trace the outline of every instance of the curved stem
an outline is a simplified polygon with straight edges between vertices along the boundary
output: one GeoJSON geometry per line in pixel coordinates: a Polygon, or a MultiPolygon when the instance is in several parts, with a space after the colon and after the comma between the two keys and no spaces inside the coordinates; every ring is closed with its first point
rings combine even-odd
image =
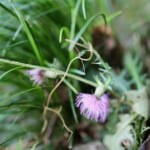
{"type": "Polygon", "coordinates": [[[60,112],[62,108],[60,106],[60,109],[58,111],[54,109],[47,107],[45,107],[45,109],[54,113],[58,115],[58,116],[62,122],[64,128],[69,132],[70,132],[71,136],[73,132],[72,131],[66,124],[61,114],[60,113],[60,112]]]}

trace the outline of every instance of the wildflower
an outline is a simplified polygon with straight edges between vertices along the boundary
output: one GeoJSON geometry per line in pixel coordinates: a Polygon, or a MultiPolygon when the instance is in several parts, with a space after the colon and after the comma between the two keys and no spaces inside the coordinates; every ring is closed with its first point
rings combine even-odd
{"type": "Polygon", "coordinates": [[[87,119],[96,120],[96,122],[101,121],[101,122],[105,122],[109,107],[109,99],[107,94],[103,94],[99,99],[97,96],[89,94],[81,93],[80,92],[76,99],[76,104],[75,102],[76,107],[80,107],[80,113],[86,117],[87,119]]]}
{"type": "Polygon", "coordinates": [[[41,85],[43,82],[45,78],[45,71],[40,69],[30,69],[32,70],[27,70],[26,71],[25,70],[26,74],[33,76],[29,79],[32,80],[33,80],[35,84],[36,83],[39,85],[41,85]]]}

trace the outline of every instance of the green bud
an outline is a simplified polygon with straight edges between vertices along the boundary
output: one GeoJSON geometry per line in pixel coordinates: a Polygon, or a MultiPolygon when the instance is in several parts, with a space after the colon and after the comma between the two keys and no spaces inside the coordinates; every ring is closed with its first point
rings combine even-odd
{"type": "Polygon", "coordinates": [[[53,71],[46,71],[45,74],[46,77],[49,78],[53,78],[53,79],[57,77],[57,73],[53,71]]]}
{"type": "Polygon", "coordinates": [[[105,91],[105,86],[101,83],[102,84],[98,86],[95,91],[94,95],[98,97],[102,96],[102,95],[105,91]]]}

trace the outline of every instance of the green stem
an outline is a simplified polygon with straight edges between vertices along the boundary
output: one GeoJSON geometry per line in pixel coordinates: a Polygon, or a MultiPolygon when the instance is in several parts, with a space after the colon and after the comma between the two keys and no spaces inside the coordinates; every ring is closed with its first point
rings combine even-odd
{"type": "MultiPolygon", "coordinates": [[[[48,68],[35,65],[27,64],[15,61],[8,60],[6,59],[0,58],[0,62],[3,63],[9,64],[13,65],[20,66],[28,68],[32,68],[33,70],[33,68],[40,69],[47,71],[51,71],[56,73],[58,75],[63,75],[66,73],[64,71],[56,70],[57,69],[52,69],[48,68]]],[[[67,76],[68,77],[69,77],[76,80],[80,81],[86,84],[88,84],[94,87],[97,87],[98,86],[97,83],[93,82],[78,76],[68,73],[67,76]]]]}
{"type": "MultiPolygon", "coordinates": [[[[35,65],[27,64],[15,61],[5,59],[1,58],[0,59],[0,63],[4,63],[13,65],[20,66],[27,68],[37,69],[41,69],[46,71],[50,71],[54,72],[58,75],[64,75],[65,73],[64,71],[52,69],[48,68],[35,65]]],[[[84,83],[92,86],[96,88],[97,86],[98,88],[98,84],[92,81],[90,81],[84,78],[77,76],[73,74],[67,73],[67,74],[66,76],[75,80],[77,80],[84,83]]],[[[120,99],[120,96],[116,93],[110,90],[107,90],[107,91],[119,99],[120,99]]],[[[75,93],[77,93],[76,89],[74,89],[70,87],[75,93]]],[[[70,86],[70,84],[67,85],[70,86]]]]}
{"type": "Polygon", "coordinates": [[[70,139],[68,148],[71,149],[72,149],[73,144],[74,132],[74,130],[70,139]]]}
{"type": "Polygon", "coordinates": [[[70,89],[69,92],[69,97],[72,111],[74,119],[76,124],[78,124],[79,121],[78,120],[77,115],[75,109],[72,95],[72,91],[70,89]]]}
{"type": "Polygon", "coordinates": [[[71,85],[70,82],[68,82],[65,78],[63,81],[69,88],[70,89],[76,94],[79,92],[74,88],[75,87],[71,85]]]}
{"type": "Polygon", "coordinates": [[[75,76],[77,75],[69,74],[68,72],[67,76],[69,77],[77,80],[90,85],[94,87],[97,87],[99,85],[97,83],[90,81],[81,77],[75,76]]]}

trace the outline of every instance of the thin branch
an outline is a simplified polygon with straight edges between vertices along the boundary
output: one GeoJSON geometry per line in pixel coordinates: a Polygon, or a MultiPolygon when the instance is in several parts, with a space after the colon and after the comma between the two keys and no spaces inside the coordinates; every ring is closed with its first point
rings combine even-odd
{"type": "Polygon", "coordinates": [[[54,109],[47,107],[44,108],[44,109],[52,112],[56,114],[57,114],[57,115],[60,119],[63,125],[63,126],[70,134],[69,141],[71,137],[73,133],[73,132],[66,124],[61,114],[60,115],[60,111],[62,108],[61,106],[58,111],[54,109]]]}
{"type": "Polygon", "coordinates": [[[52,95],[55,91],[60,85],[64,80],[67,75],[68,72],[72,63],[76,60],[79,59],[83,61],[89,61],[93,56],[93,49],[91,44],[89,44],[90,56],[88,58],[84,58],[80,57],[80,55],[72,59],[68,65],[65,73],[64,74],[64,75],[61,79],[52,90],[49,95],[47,101],[46,106],[44,108],[43,115],[44,123],[42,128],[41,133],[44,133],[47,127],[48,122],[47,121],[46,115],[47,111],[47,109],[44,109],[48,107],[51,99],[52,95]]]}

